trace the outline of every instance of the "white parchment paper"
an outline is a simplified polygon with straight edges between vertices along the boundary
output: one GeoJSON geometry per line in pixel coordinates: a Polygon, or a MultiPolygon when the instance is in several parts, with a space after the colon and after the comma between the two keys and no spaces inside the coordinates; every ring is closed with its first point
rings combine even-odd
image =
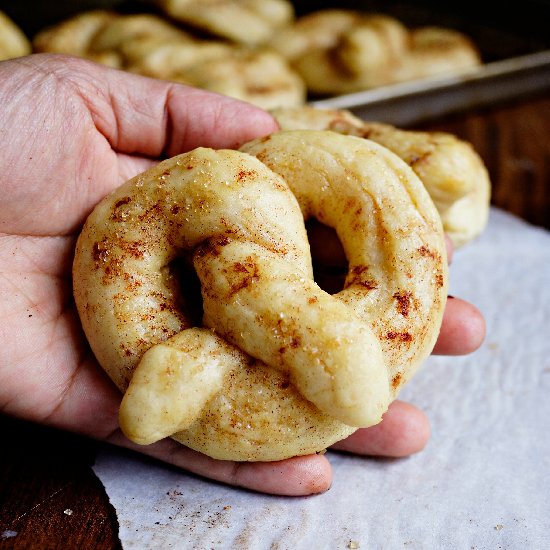
{"type": "Polygon", "coordinates": [[[486,316],[488,334],[482,349],[467,357],[431,357],[400,396],[420,406],[431,418],[432,437],[425,451],[406,459],[390,460],[360,458],[328,452],[334,471],[334,486],[325,494],[304,498],[267,496],[224,486],[113,448],[101,453],[94,468],[117,512],[124,549],[162,548],[283,550],[290,549],[500,549],[545,550],[550,546],[550,234],[493,208],[487,230],[479,239],[456,252],[451,271],[451,293],[474,302],[486,316]]]}

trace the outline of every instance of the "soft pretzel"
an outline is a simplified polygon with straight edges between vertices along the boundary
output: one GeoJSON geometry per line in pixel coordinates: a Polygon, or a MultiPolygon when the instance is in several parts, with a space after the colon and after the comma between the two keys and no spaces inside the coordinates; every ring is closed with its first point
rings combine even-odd
{"type": "Polygon", "coordinates": [[[299,17],[290,25],[284,27],[272,36],[268,45],[281,54],[290,61],[294,61],[310,50],[322,49],[326,50],[335,46],[343,35],[361,19],[362,15],[357,11],[341,9],[323,9],[299,17]]]}
{"type": "MultiPolygon", "coordinates": [[[[124,15],[104,10],[94,10],[77,15],[38,33],[34,40],[35,51],[63,53],[80,56],[107,65],[142,75],[174,81],[213,91],[252,103],[265,109],[299,106],[305,104],[306,94],[305,85],[283,56],[272,50],[259,50],[219,41],[201,39],[188,33],[169,20],[157,15],[144,13],[124,15]]],[[[269,4],[261,4],[263,10],[269,12],[269,4]]]]}
{"type": "Polygon", "coordinates": [[[4,60],[23,56],[31,53],[31,44],[24,33],[15,22],[10,19],[4,12],[0,11],[0,60],[4,60]]]}
{"type": "Polygon", "coordinates": [[[295,72],[291,70],[285,59],[275,52],[267,51],[258,51],[214,41],[198,41],[192,42],[159,40],[152,38],[133,40],[121,47],[120,51],[129,71],[153,77],[168,79],[219,93],[254,104],[265,109],[299,106],[305,104],[306,92],[303,82],[295,72]]]}
{"type": "Polygon", "coordinates": [[[321,94],[346,93],[385,85],[395,81],[395,72],[400,67],[408,46],[408,30],[397,19],[384,15],[365,15],[358,16],[350,27],[342,30],[341,34],[336,38],[334,45],[328,48],[318,47],[307,50],[293,62],[293,66],[305,81],[308,88],[312,93],[321,94]]]}
{"type": "Polygon", "coordinates": [[[331,131],[285,131],[246,144],[241,151],[198,149],[167,160],[121,186],[99,204],[87,220],[77,244],[73,274],[75,299],[86,335],[100,364],[125,394],[120,411],[121,427],[131,440],[146,444],[168,436],[215,458],[238,460],[275,460],[319,451],[352,433],[358,427],[376,424],[400,389],[432,349],[439,331],[447,291],[447,271],[443,232],[437,211],[419,179],[400,158],[374,142],[331,131]],[[313,279],[304,219],[314,217],[336,229],[350,262],[345,289],[333,297],[320,289],[313,279]],[[200,281],[203,305],[202,320],[194,318],[185,301],[188,282],[180,283],[171,268],[178,257],[192,263],[200,281]]]}
{"type": "Polygon", "coordinates": [[[153,49],[153,45],[172,43],[191,42],[195,40],[187,33],[161,17],[153,14],[137,14],[123,15],[107,10],[89,10],[68,18],[39,32],[33,39],[33,48],[37,52],[64,53],[86,58],[116,68],[127,68],[130,59],[137,57],[144,49],[144,43],[147,52],[153,49]]]}
{"type": "Polygon", "coordinates": [[[450,134],[441,132],[426,132],[402,130],[387,124],[365,121],[344,110],[324,110],[306,106],[298,108],[277,109],[272,111],[282,130],[310,129],[315,130],[329,130],[344,134],[367,138],[378,143],[391,150],[407,163],[420,178],[426,187],[440,214],[445,231],[456,247],[462,246],[480,234],[487,224],[489,210],[491,185],[487,170],[482,160],[470,144],[450,134]]]}
{"type": "Polygon", "coordinates": [[[304,80],[309,91],[313,94],[327,95],[349,93],[418,78],[456,72],[479,65],[481,61],[478,50],[468,37],[451,29],[431,27],[408,28],[393,16],[342,9],[327,9],[313,12],[300,17],[291,25],[274,36],[269,45],[286,57],[304,80]]]}

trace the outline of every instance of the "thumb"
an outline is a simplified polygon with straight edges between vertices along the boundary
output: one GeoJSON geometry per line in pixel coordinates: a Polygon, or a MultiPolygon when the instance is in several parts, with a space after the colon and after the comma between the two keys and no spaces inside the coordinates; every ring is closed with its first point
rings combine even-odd
{"type": "Polygon", "coordinates": [[[216,148],[236,148],[245,142],[272,132],[278,129],[276,122],[267,112],[250,104],[210,92],[171,82],[158,80],[113,69],[78,59],[61,57],[63,76],[78,81],[78,90],[86,103],[96,126],[117,152],[152,157],[171,156],[201,146],[216,148]],[[67,69],[67,62],[72,65],[70,73],[67,69]]]}

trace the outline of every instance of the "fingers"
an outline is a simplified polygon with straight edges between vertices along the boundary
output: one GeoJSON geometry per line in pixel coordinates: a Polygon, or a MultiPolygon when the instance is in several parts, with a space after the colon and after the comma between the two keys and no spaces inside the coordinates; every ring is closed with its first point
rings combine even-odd
{"type": "Polygon", "coordinates": [[[393,457],[404,457],[420,451],[425,447],[430,435],[430,427],[429,422],[425,414],[411,404],[395,401],[390,406],[388,410],[384,415],[381,423],[370,428],[360,429],[346,439],[334,445],[332,449],[363,455],[393,457]]]}
{"type": "Polygon", "coordinates": [[[311,455],[274,462],[237,462],[216,460],[181,445],[169,439],[147,446],[139,446],[127,440],[118,430],[107,440],[111,443],[131,449],[176,466],[195,474],[223,483],[273,495],[300,496],[321,493],[329,489],[332,482],[332,472],[328,460],[322,455],[311,455]]]}
{"type": "Polygon", "coordinates": [[[479,348],[485,337],[486,328],[484,318],[478,309],[473,305],[463,300],[449,296],[446,306],[438,339],[432,353],[440,355],[464,355],[472,352],[479,348]]]}
{"type": "MultiPolygon", "coordinates": [[[[199,146],[218,148],[235,148],[249,140],[275,131],[278,127],[271,115],[252,105],[220,95],[178,84],[144,77],[89,63],[79,59],[69,58],[68,64],[74,65],[71,76],[64,67],[63,76],[77,81],[79,91],[83,95],[98,130],[107,138],[112,148],[118,152],[153,157],[172,156],[199,146]]],[[[54,57],[53,63],[58,62],[60,58],[54,57]]],[[[66,66],[67,59],[61,59],[66,66]]]]}

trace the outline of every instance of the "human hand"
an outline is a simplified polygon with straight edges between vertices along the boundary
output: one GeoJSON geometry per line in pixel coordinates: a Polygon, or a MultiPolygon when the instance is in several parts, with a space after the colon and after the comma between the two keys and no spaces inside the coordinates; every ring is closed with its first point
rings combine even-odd
{"type": "MultiPolygon", "coordinates": [[[[4,143],[0,165],[0,253],[3,258],[1,272],[0,334],[3,344],[0,354],[0,408],[5,413],[131,448],[206,477],[267,493],[295,495],[322,492],[331,485],[331,470],[326,455],[299,457],[272,463],[237,463],[212,460],[169,439],[142,448],[125,439],[118,427],[119,393],[96,362],[82,332],[72,297],[71,270],[75,240],[82,224],[97,202],[118,185],[164,158],[201,146],[234,148],[244,142],[278,129],[270,115],[249,105],[195,89],[127,74],[71,57],[37,55],[0,63],[0,126],[4,143]]],[[[404,456],[422,449],[430,433],[427,417],[411,405],[395,401],[378,426],[360,430],[334,448],[365,455],[404,456]]],[[[435,352],[446,354],[470,353],[482,342],[485,323],[476,308],[457,298],[449,301],[435,352]]]]}

